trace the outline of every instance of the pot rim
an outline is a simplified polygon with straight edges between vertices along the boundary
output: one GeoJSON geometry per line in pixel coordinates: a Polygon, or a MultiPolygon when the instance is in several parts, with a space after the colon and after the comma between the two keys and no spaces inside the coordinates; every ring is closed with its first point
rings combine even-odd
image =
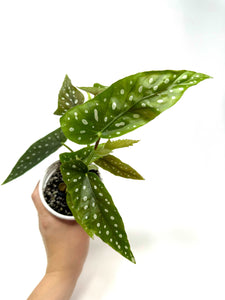
{"type": "Polygon", "coordinates": [[[44,191],[46,184],[48,180],[51,176],[54,171],[59,167],[60,163],[60,161],[58,160],[51,164],[45,171],[39,183],[39,193],[41,201],[44,206],[50,213],[59,218],[65,220],[75,220],[74,216],[67,216],[59,213],[52,209],[47,203],[44,197],[43,191],[44,191]]]}

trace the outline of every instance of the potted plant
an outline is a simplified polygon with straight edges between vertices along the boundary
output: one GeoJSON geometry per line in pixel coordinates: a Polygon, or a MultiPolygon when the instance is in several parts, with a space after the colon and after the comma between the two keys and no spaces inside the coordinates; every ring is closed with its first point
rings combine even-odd
{"type": "Polygon", "coordinates": [[[45,194],[45,202],[49,196],[56,195],[52,202],[57,198],[58,204],[64,201],[63,213],[69,215],[78,222],[91,237],[96,235],[118,252],[129,260],[135,263],[122,219],[110,195],[99,176],[98,167],[102,168],[117,176],[121,176],[130,179],[143,180],[142,176],[130,166],[111,154],[112,151],[120,148],[132,146],[138,140],[122,139],[115,139],[144,125],[175,104],[187,89],[208,78],[205,74],[184,70],[179,71],[167,70],[163,71],[150,71],[135,74],[124,78],[107,87],[100,84],[95,84],[91,87],[81,87],[75,88],[67,75],[64,80],[58,96],[58,107],[54,114],[60,115],[60,127],[39,140],[31,146],[18,161],[3,184],[9,182],[22,175],[58,149],[63,145],[67,147],[67,151],[59,155],[59,161],[50,166],[49,188],[40,184],[41,188],[45,194]],[[85,145],[85,147],[75,151],[69,148],[65,143],[67,139],[79,145],[85,145]],[[85,91],[87,95],[86,99],[81,91],[85,91]],[[104,143],[100,143],[101,139],[105,139],[104,143]]]}

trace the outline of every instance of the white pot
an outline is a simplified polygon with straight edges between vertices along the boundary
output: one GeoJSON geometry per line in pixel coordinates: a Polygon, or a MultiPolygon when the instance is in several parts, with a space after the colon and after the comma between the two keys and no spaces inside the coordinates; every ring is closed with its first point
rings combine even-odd
{"type": "Polygon", "coordinates": [[[49,179],[55,171],[59,168],[60,164],[60,161],[57,161],[48,167],[39,183],[39,194],[42,202],[45,208],[52,214],[57,217],[61,219],[68,220],[74,220],[74,216],[67,216],[59,213],[52,209],[45,200],[43,192],[44,192],[46,185],[49,179]]]}

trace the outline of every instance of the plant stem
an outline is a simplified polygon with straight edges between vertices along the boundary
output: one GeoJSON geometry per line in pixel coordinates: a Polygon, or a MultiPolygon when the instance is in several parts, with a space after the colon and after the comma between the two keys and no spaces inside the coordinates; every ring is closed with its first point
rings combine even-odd
{"type": "Polygon", "coordinates": [[[66,147],[66,148],[72,152],[74,152],[70,147],[63,143],[61,144],[66,147]]]}
{"type": "Polygon", "coordinates": [[[96,143],[94,149],[95,150],[96,150],[99,144],[100,140],[100,138],[99,138],[96,143]]]}
{"type": "Polygon", "coordinates": [[[85,161],[86,165],[89,165],[91,161],[98,146],[100,141],[100,137],[95,144],[94,148],[85,161]]]}

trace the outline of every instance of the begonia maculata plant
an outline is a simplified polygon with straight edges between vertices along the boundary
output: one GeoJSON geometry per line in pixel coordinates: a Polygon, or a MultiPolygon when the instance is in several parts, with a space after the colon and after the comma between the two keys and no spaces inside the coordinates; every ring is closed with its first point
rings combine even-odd
{"type": "Polygon", "coordinates": [[[138,73],[119,80],[108,87],[97,83],[90,87],[77,87],[73,86],[68,76],[66,75],[58,96],[58,107],[54,114],[60,116],[60,127],[31,145],[18,161],[3,184],[13,180],[28,171],[63,145],[67,148],[67,152],[60,154],[59,159],[61,163],[60,169],[66,188],[66,201],[75,219],[91,237],[96,235],[118,252],[129,260],[135,263],[123,222],[110,194],[97,174],[90,170],[101,168],[110,172],[115,175],[129,179],[142,180],[142,176],[129,165],[123,162],[112,154],[112,150],[131,146],[139,140],[121,139],[115,139],[132,131],[146,124],[176,103],[187,89],[208,78],[205,74],[184,70],[177,71],[167,70],[163,71],[150,71],[138,73]],[[67,139],[84,147],[75,151],[65,144],[67,139]],[[85,98],[81,90],[87,94],[85,98]],[[105,140],[101,144],[100,140],[105,140]]]}

